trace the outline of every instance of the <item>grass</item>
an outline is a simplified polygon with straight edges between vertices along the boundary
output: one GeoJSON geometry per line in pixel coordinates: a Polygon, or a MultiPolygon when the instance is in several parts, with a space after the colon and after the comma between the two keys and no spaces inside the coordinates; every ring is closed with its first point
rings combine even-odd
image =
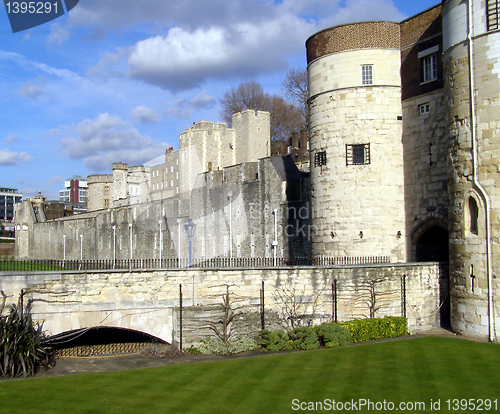
{"type": "Polygon", "coordinates": [[[394,402],[397,409],[399,403],[425,402],[425,409],[419,412],[431,412],[431,403],[440,400],[441,412],[448,412],[447,399],[500,399],[500,345],[474,342],[450,337],[425,337],[358,345],[341,348],[280,354],[267,354],[257,357],[198,363],[126,371],[0,382],[0,413],[180,413],[289,413],[298,411],[292,409],[292,400],[299,402],[357,401],[363,399],[373,402],[394,402]]]}
{"type": "Polygon", "coordinates": [[[5,259],[0,259],[0,271],[18,272],[33,271],[49,271],[64,270],[64,268],[56,265],[47,261],[47,263],[40,263],[28,261],[20,261],[5,259]]]}

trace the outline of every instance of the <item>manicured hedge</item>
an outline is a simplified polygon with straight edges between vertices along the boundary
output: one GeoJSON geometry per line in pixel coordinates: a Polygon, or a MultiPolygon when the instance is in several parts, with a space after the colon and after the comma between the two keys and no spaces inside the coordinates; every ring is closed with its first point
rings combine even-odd
{"type": "Polygon", "coordinates": [[[289,338],[288,334],[284,330],[270,331],[264,328],[259,334],[257,338],[257,342],[263,351],[267,351],[272,352],[292,350],[292,342],[289,338]]]}
{"type": "Polygon", "coordinates": [[[320,345],[318,340],[318,336],[314,330],[308,327],[297,327],[287,333],[292,343],[292,348],[296,350],[310,350],[319,348],[320,345]]]}
{"type": "Polygon", "coordinates": [[[385,338],[389,338],[403,336],[408,333],[407,324],[407,319],[402,317],[387,317],[383,318],[363,319],[341,322],[338,324],[347,329],[350,333],[352,342],[360,342],[385,338]]]}
{"type": "Polygon", "coordinates": [[[260,332],[257,338],[257,342],[261,350],[272,352],[291,350],[301,350],[316,349],[321,346],[327,348],[343,346],[347,345],[352,342],[360,342],[385,338],[389,338],[401,336],[407,334],[407,319],[400,317],[386,317],[384,318],[362,319],[336,323],[331,322],[327,322],[313,328],[303,327],[297,327],[290,331],[286,332],[282,330],[274,331],[264,330],[260,332]]]}
{"type": "Polygon", "coordinates": [[[350,332],[345,328],[336,323],[331,322],[329,323],[324,323],[316,327],[315,330],[318,336],[320,344],[323,347],[329,348],[348,345],[350,342],[351,344],[350,332]]]}

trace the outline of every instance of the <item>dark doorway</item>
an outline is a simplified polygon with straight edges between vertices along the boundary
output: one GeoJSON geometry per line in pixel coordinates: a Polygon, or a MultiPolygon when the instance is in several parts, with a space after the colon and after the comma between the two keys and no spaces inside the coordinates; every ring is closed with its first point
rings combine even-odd
{"type": "Polygon", "coordinates": [[[437,224],[430,222],[426,222],[420,229],[421,233],[417,239],[415,243],[415,256],[417,262],[440,262],[439,267],[439,307],[440,325],[442,328],[449,329],[451,325],[450,304],[450,288],[448,264],[449,258],[449,240],[448,231],[443,227],[437,224]],[[424,232],[426,225],[429,226],[424,232]]]}
{"type": "Polygon", "coordinates": [[[416,262],[427,262],[431,261],[446,262],[449,260],[449,247],[448,230],[436,225],[430,228],[422,234],[416,243],[416,262]]]}

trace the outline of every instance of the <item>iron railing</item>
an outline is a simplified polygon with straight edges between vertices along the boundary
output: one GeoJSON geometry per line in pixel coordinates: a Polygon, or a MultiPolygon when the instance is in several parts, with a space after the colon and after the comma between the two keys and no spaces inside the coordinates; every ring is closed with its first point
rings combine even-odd
{"type": "Polygon", "coordinates": [[[236,258],[222,257],[206,259],[193,259],[190,266],[188,259],[169,258],[155,259],[77,260],[55,260],[51,259],[37,260],[26,260],[0,259],[0,272],[33,271],[64,271],[79,270],[83,271],[94,270],[109,270],[164,269],[207,268],[240,268],[249,267],[253,268],[270,267],[301,266],[359,265],[384,264],[390,263],[390,258],[386,256],[367,256],[363,257],[325,257],[305,258],[301,257],[289,259],[281,258],[265,258],[261,257],[249,258],[236,258]]]}

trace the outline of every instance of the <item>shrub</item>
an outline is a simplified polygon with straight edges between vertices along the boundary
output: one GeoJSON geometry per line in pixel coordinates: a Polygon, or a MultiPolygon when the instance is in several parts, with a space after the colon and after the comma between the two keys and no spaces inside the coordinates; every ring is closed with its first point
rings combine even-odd
{"type": "Polygon", "coordinates": [[[276,352],[281,351],[292,350],[291,342],[287,333],[282,330],[272,331],[265,329],[259,333],[259,335],[257,338],[257,342],[260,347],[262,351],[276,352]]]}
{"type": "Polygon", "coordinates": [[[315,328],[321,346],[329,348],[348,345],[351,341],[350,333],[347,329],[335,323],[331,322],[329,323],[324,323],[319,326],[315,328]]]}
{"type": "Polygon", "coordinates": [[[288,333],[289,338],[292,342],[292,349],[299,350],[308,350],[315,349],[319,348],[318,336],[314,330],[310,328],[306,327],[297,327],[288,333]]]}
{"type": "Polygon", "coordinates": [[[163,344],[155,343],[157,344],[150,344],[140,351],[140,355],[147,357],[152,356],[162,358],[178,358],[184,355],[183,351],[172,346],[163,344]]]}
{"type": "Polygon", "coordinates": [[[258,344],[256,340],[250,337],[241,337],[226,343],[214,338],[206,338],[191,347],[189,352],[194,354],[211,355],[226,355],[252,351],[258,349],[258,344]]]}
{"type": "Polygon", "coordinates": [[[17,306],[13,304],[7,316],[1,316],[2,309],[0,309],[0,377],[34,376],[41,366],[49,368],[53,365],[53,349],[44,345],[45,335],[40,324],[34,324],[31,313],[31,299],[25,307],[23,300],[24,293],[22,290],[17,306]]]}
{"type": "Polygon", "coordinates": [[[348,330],[351,336],[352,342],[360,342],[379,339],[396,337],[405,335],[407,332],[407,319],[400,317],[387,317],[383,318],[364,319],[341,322],[340,325],[348,330]]]}

